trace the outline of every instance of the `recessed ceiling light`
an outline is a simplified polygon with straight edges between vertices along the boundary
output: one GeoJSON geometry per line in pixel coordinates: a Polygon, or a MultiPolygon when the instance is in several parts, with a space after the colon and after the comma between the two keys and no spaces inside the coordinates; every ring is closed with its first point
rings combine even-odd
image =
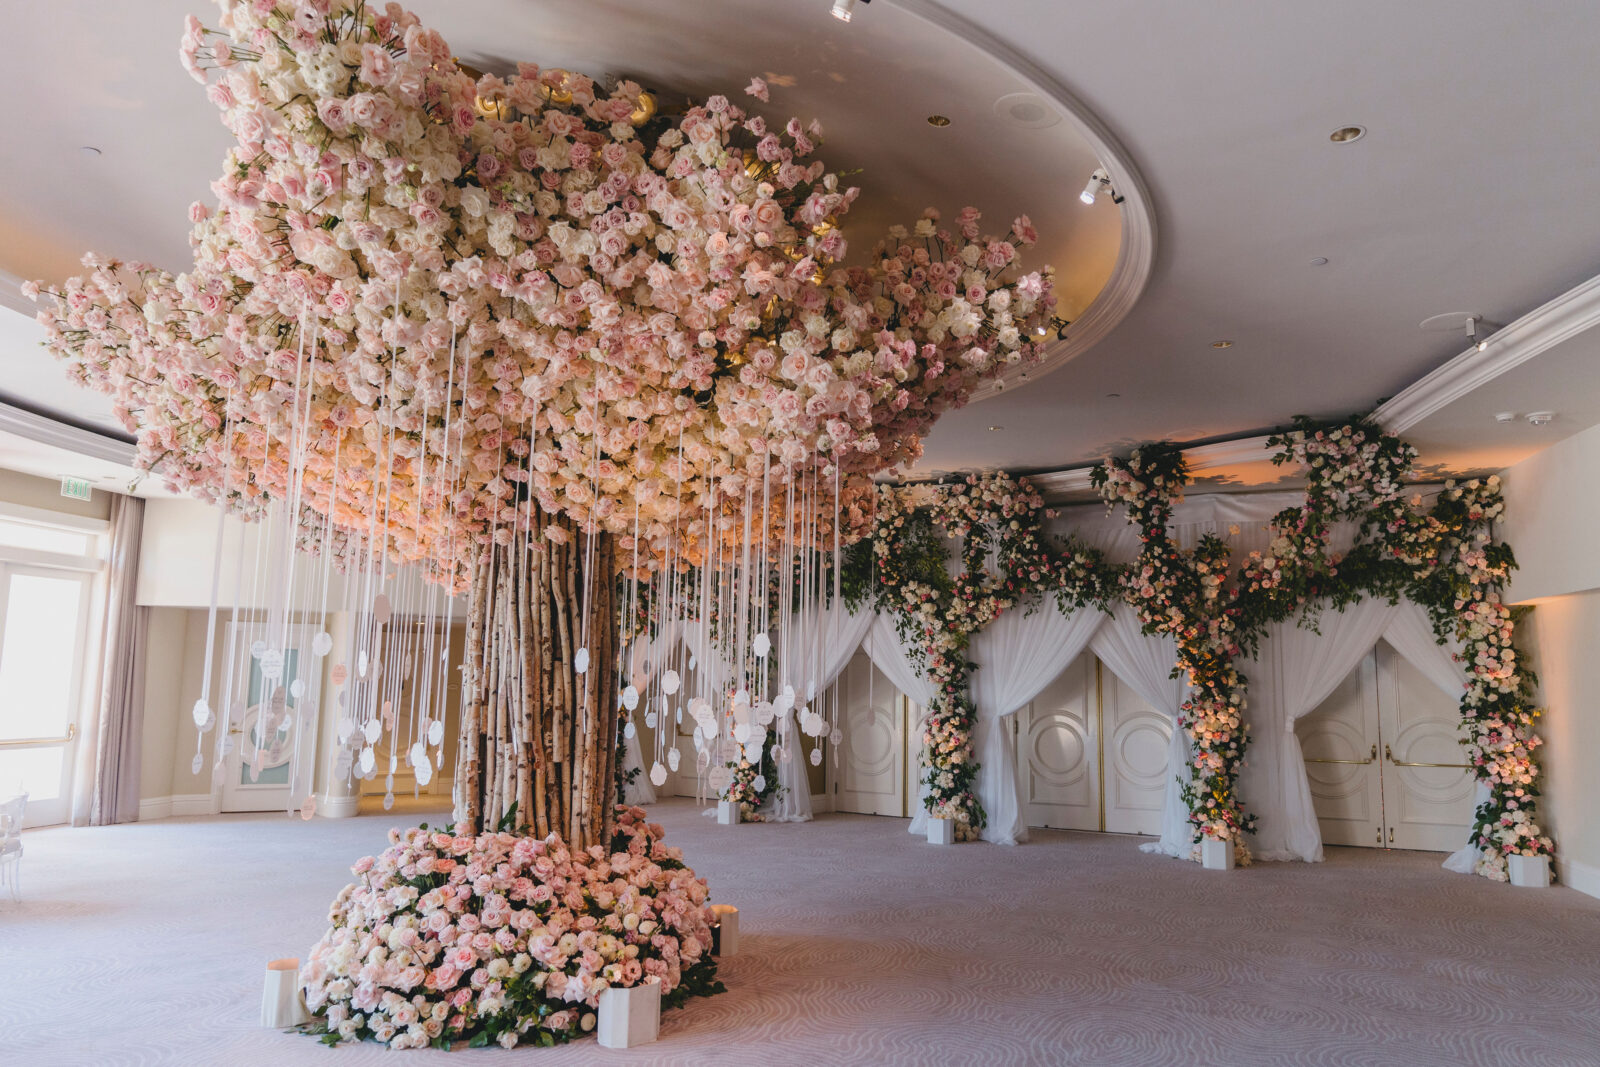
{"type": "Polygon", "coordinates": [[[102,155],[102,151],[100,148],[93,146],[82,146],[80,151],[92,156],[98,156],[102,155]]]}
{"type": "Polygon", "coordinates": [[[1367,131],[1365,127],[1357,125],[1351,125],[1337,129],[1330,134],[1330,141],[1342,144],[1352,143],[1362,138],[1367,131]]]}
{"type": "Polygon", "coordinates": [[[1212,342],[1212,347],[1216,349],[1224,349],[1232,347],[1234,343],[1232,340],[1225,339],[1212,342]]]}
{"type": "Polygon", "coordinates": [[[1003,427],[998,425],[991,425],[986,428],[990,431],[999,431],[1003,429],[1003,427]]]}
{"type": "Polygon", "coordinates": [[[1497,423],[1507,423],[1514,422],[1517,417],[1516,412],[1503,411],[1495,414],[1494,418],[1497,423]]]}
{"type": "Polygon", "coordinates": [[[1557,416],[1556,412],[1546,411],[1528,413],[1526,417],[1528,423],[1535,426],[1542,426],[1547,425],[1554,420],[1557,416]]]}
{"type": "Polygon", "coordinates": [[[1312,266],[1320,266],[1328,264],[1329,261],[1327,257],[1315,257],[1310,262],[1312,266]]]}
{"type": "Polygon", "coordinates": [[[947,127],[951,124],[951,120],[946,116],[938,114],[928,116],[927,121],[930,125],[939,128],[947,127]]]}
{"type": "Polygon", "coordinates": [[[1113,392],[1105,394],[1106,398],[1111,399],[1116,399],[1121,397],[1121,394],[1117,392],[1113,392]]]}

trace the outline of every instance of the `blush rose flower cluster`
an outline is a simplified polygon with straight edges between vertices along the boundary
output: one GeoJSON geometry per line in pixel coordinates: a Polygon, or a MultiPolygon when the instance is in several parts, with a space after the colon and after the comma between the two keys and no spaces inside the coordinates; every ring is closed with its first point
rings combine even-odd
{"type": "Polygon", "coordinates": [[[40,314],[51,347],[80,381],[112,395],[124,423],[139,434],[140,462],[182,491],[247,512],[290,498],[356,532],[379,510],[384,528],[359,539],[401,561],[423,560],[450,576],[488,540],[509,541],[526,501],[631,541],[636,517],[641,539],[656,550],[730,537],[753,484],[786,484],[809,475],[861,490],[873,473],[914,457],[932,421],[1010,365],[1034,359],[1054,306],[1051,271],[1021,264],[1037,233],[1025,215],[995,236],[969,207],[946,228],[932,210],[851,265],[841,223],[858,193],[816,158],[818,126],[748,113],[720,94],[669,115],[631,81],[603,88],[581,74],[524,64],[507,77],[468,74],[442,37],[399,6],[352,0],[221,0],[217,30],[190,19],[180,52],[236,141],[213,188],[216,204],[193,207],[194,268],[179,277],[146,264],[91,257],[40,314]]]}
{"type": "Polygon", "coordinates": [[[363,858],[351,869],[358,879],[339,893],[330,910],[330,928],[314,947],[300,974],[314,1031],[328,1044],[368,1038],[398,1048],[562,1043],[594,1029],[599,996],[608,988],[660,983],[665,1007],[722,990],[715,976],[707,885],[683,864],[680,850],[661,844],[662,831],[639,808],[619,807],[611,846],[572,852],[556,834],[544,839],[506,832],[467,833],[423,828],[390,831],[391,846],[379,856],[363,858]]]}

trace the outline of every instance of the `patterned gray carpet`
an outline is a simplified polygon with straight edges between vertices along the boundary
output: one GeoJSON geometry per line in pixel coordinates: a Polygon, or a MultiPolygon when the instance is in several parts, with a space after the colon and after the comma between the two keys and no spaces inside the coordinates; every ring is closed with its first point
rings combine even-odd
{"type": "MultiPolygon", "coordinates": [[[[667,1015],[658,1045],[612,1054],[587,1041],[559,1049],[451,1053],[449,1063],[920,1064],[1463,1064],[1508,1065],[1600,1064],[1600,902],[1567,889],[1521,890],[1440,871],[1437,856],[1331,848],[1325,865],[1273,864],[1225,875],[1137,851],[1137,838],[1041,831],[1030,845],[930,847],[906,834],[904,820],[828,815],[809,825],[719,827],[683,801],[653,812],[712,886],[714,898],[742,908],[744,953],[723,963],[730,993],[667,1015]]],[[[347,879],[348,863],[383,846],[391,815],[304,824],[277,816],[243,816],[28,834],[22,905],[0,902],[0,1064],[354,1065],[440,1062],[446,1053],[390,1053],[374,1046],[322,1050],[311,1039],[257,1028],[263,961],[304,952],[320,933],[327,904],[347,879]]]]}

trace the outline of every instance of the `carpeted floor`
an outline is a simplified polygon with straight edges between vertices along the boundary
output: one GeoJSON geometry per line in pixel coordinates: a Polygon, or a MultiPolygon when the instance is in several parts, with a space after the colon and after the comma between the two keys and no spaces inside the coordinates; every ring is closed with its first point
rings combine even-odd
{"type": "MultiPolygon", "coordinates": [[[[729,993],[666,1015],[658,1045],[612,1054],[586,1041],[558,1049],[449,1053],[451,1063],[917,1064],[1600,1064],[1600,902],[1567,889],[1520,890],[1442,871],[1434,855],[1331,848],[1325,865],[1272,864],[1227,875],[1139,852],[1132,837],[1046,832],[1014,850],[976,844],[937,849],[907,835],[904,820],[829,815],[805,825],[719,827],[683,801],[653,811],[720,899],[741,907],[744,952],[723,962],[729,993]]],[[[111,828],[29,832],[21,905],[0,901],[0,1064],[327,1065],[439,1063],[444,1052],[391,1053],[372,1045],[326,1051],[309,1038],[256,1027],[264,961],[302,953],[320,935],[326,908],[357,857],[380,850],[393,815],[305,824],[276,815],[174,820],[111,828]]]]}

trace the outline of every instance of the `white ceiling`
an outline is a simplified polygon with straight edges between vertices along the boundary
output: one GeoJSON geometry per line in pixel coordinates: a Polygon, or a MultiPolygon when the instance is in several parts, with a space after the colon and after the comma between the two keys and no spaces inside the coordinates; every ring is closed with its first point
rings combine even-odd
{"type": "MultiPolygon", "coordinates": [[[[819,116],[830,135],[824,155],[834,166],[862,167],[863,204],[846,231],[861,248],[887,220],[932,203],[948,213],[973,200],[1000,222],[1028,210],[1072,293],[1093,293],[1110,273],[1119,219],[1111,205],[1075,202],[1092,163],[1070,120],[1034,132],[996,122],[994,100],[1024,86],[1002,63],[917,16],[972,19],[1015,67],[1035,65],[1086,104],[1122,146],[1147,185],[1157,231],[1155,267],[1145,294],[1107,339],[1056,371],[946,417],[930,438],[922,471],[987,466],[1040,470],[1075,465],[1136,441],[1212,439],[1254,433],[1301,413],[1334,416],[1371,407],[1460,352],[1462,338],[1417,328],[1431,314],[1466,310],[1505,324],[1600,271],[1599,109],[1593,106],[1591,51],[1600,37],[1600,6],[1573,2],[1525,8],[1489,0],[1352,0],[1326,5],[1237,0],[1224,4],[1109,4],[1087,0],[873,0],[848,27],[828,17],[829,0],[487,0],[469,5],[419,0],[413,5],[472,63],[497,69],[520,59],[632,76],[677,92],[737,91],[751,73],[776,74],[773,106],[819,116]],[[1370,132],[1352,145],[1332,145],[1328,132],[1355,122],[1370,132]],[[946,131],[925,124],[933,111],[955,120],[946,131]]],[[[7,9],[11,56],[0,82],[16,105],[0,115],[0,271],[59,280],[87,247],[182,268],[187,258],[185,205],[208,197],[228,136],[174,55],[184,13],[215,14],[198,0],[148,0],[135,6],[64,0],[7,9]]],[[[1518,367],[1516,402],[1482,391],[1462,401],[1519,411],[1552,391],[1572,400],[1549,439],[1600,420],[1600,397],[1576,396],[1590,361],[1574,346],[1518,367]]],[[[1428,462],[1494,467],[1539,445],[1525,424],[1497,440],[1470,411],[1453,424],[1448,409],[1421,426],[1428,462]]],[[[0,395],[95,421],[106,409],[52,389],[39,355],[0,330],[0,395]]]]}

